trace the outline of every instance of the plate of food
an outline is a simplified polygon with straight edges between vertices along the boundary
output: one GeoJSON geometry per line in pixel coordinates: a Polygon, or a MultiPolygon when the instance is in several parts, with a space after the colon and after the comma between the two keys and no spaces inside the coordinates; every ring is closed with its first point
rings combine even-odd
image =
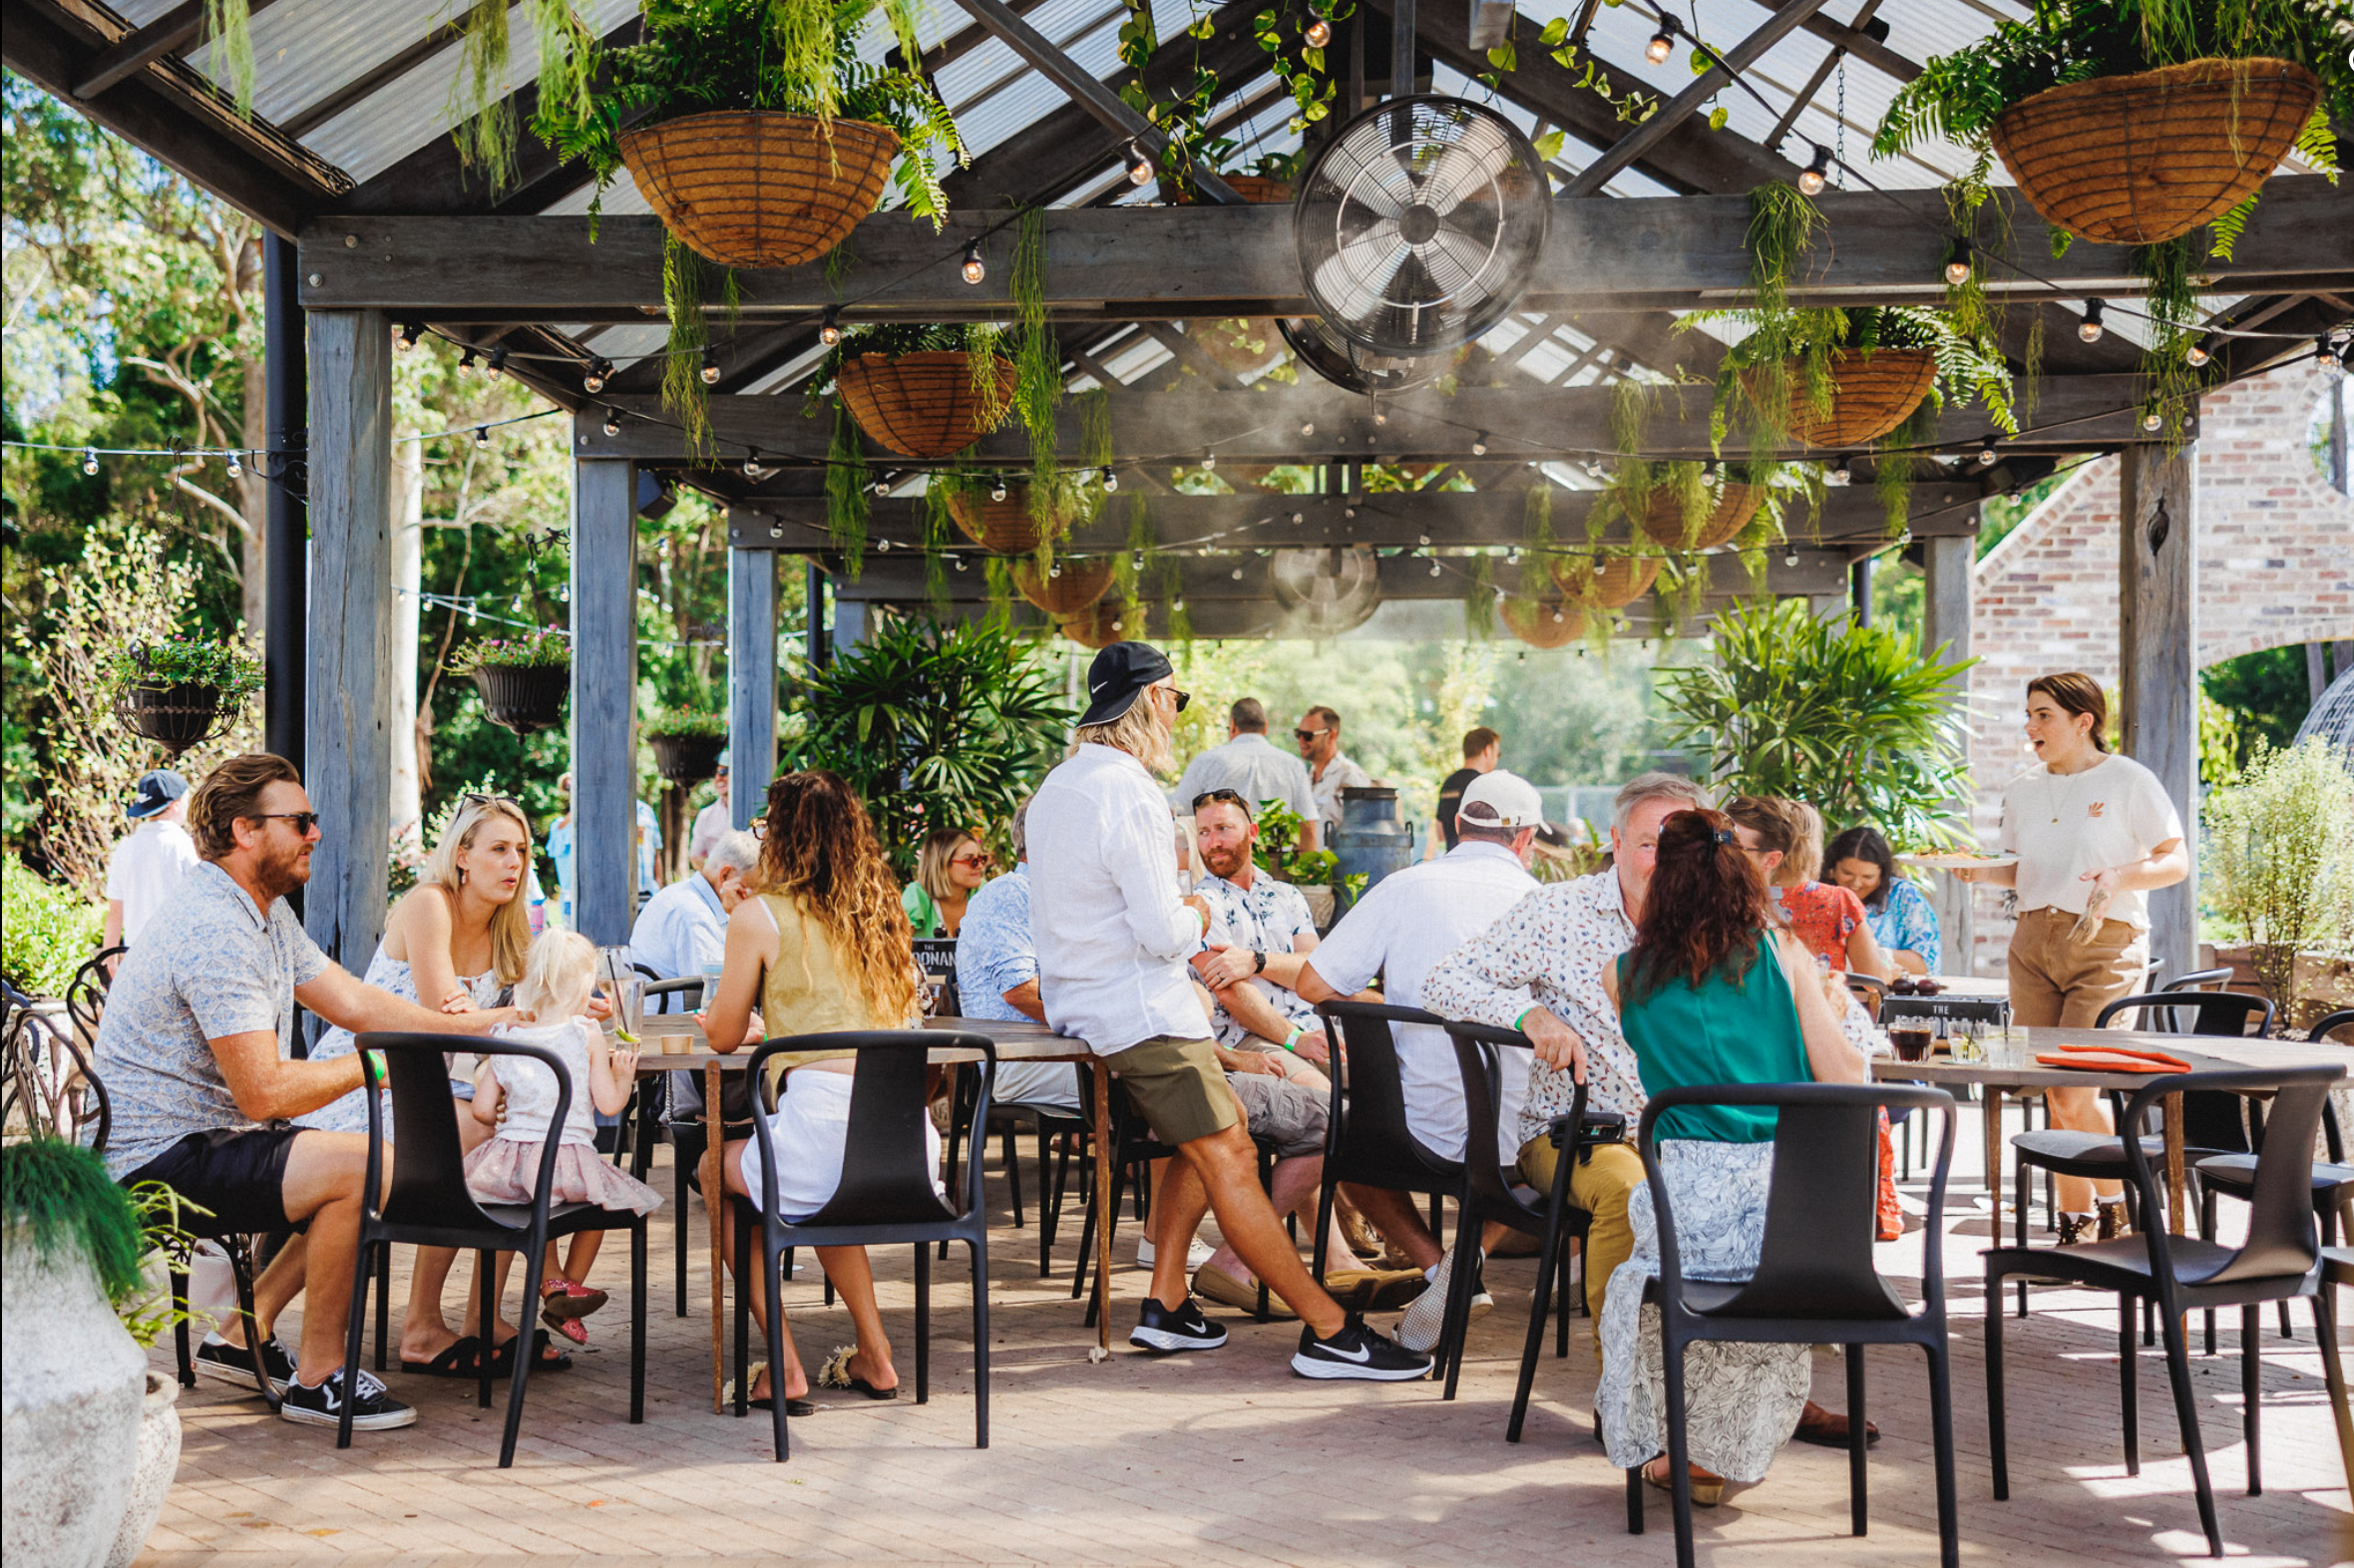
{"type": "Polygon", "coordinates": [[[1931,851],[1909,851],[1896,855],[1895,859],[1902,864],[1933,869],[1989,869],[2012,866],[2018,863],[2017,854],[1993,853],[1965,849],[1948,849],[1931,851]]]}

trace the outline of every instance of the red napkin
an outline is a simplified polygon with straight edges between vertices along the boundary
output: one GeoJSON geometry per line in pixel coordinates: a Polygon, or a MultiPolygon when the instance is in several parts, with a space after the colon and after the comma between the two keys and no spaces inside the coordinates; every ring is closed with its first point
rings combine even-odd
{"type": "Polygon", "coordinates": [[[2069,1068],[2139,1074],[2184,1072],[2192,1070],[2187,1062],[2162,1052],[2138,1050],[2121,1046],[2063,1045],[2055,1054],[2040,1054],[2035,1058],[2040,1064],[2069,1068]]]}

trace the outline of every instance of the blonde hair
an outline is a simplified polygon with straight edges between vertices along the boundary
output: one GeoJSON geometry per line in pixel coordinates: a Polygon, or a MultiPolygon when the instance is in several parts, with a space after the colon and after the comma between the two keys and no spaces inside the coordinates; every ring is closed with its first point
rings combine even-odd
{"type": "Polygon", "coordinates": [[[1779,851],[1783,858],[1769,878],[1773,886],[1793,886],[1815,880],[1820,867],[1823,849],[1823,831],[1821,815],[1808,804],[1775,797],[1739,796],[1724,806],[1723,812],[1739,825],[1757,834],[1762,852],[1779,851]]]}
{"type": "Polygon", "coordinates": [[[1073,745],[1103,744],[1136,757],[1150,772],[1165,773],[1174,764],[1171,731],[1160,723],[1147,689],[1138,693],[1136,699],[1122,715],[1107,723],[1077,726],[1073,734],[1073,745]]]}
{"type": "Polygon", "coordinates": [[[920,849],[916,881],[935,902],[954,900],[963,892],[951,883],[951,861],[963,844],[981,842],[972,831],[961,828],[937,829],[926,837],[920,849]]]}
{"type": "Polygon", "coordinates": [[[578,932],[548,931],[532,944],[519,981],[515,984],[514,1004],[520,1014],[538,1023],[560,1022],[585,1013],[593,985],[597,956],[595,946],[578,932]]]}
{"type": "MultiPolygon", "coordinates": [[[[455,905],[466,881],[457,860],[461,850],[471,850],[483,824],[496,816],[510,820],[522,833],[527,877],[532,857],[533,837],[531,827],[520,806],[507,798],[470,792],[460,797],[420,879],[420,885],[439,885],[455,905]]],[[[525,974],[527,955],[533,946],[526,900],[520,885],[517,896],[494,908],[489,921],[493,969],[502,984],[513,984],[525,974]]]]}

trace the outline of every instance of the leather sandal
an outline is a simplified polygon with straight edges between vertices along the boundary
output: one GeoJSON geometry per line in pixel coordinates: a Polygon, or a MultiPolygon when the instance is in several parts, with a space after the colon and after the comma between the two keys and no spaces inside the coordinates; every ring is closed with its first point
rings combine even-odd
{"type": "MultiPolygon", "coordinates": [[[[1694,1471],[1690,1479],[1691,1500],[1699,1507],[1716,1507],[1721,1501],[1726,1483],[1722,1477],[1703,1478],[1698,1466],[1687,1466],[1694,1471]]],[[[1642,1470],[1643,1479],[1652,1486],[1672,1493],[1672,1480],[1665,1455],[1647,1461],[1642,1470]]]]}

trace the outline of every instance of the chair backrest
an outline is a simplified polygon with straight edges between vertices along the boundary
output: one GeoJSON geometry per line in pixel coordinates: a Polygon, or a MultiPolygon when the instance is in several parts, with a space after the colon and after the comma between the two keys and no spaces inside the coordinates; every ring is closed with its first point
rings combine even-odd
{"type": "Polygon", "coordinates": [[[1773,1106],[1777,1109],[1774,1164],[1759,1267],[1741,1291],[1710,1318],[1889,1321],[1910,1316],[1902,1300],[1875,1267],[1879,1111],[1885,1108],[1938,1108],[1943,1124],[1933,1167],[1926,1228],[1923,1285],[1925,1300],[1942,1302],[1941,1218],[1954,1134],[1955,1103],[1945,1090],[1905,1084],[1765,1083],[1680,1086],[1649,1097],[1637,1140],[1652,1195],[1660,1247],[1663,1298],[1680,1299],[1681,1271],[1673,1218],[1656,1151],[1656,1128],[1663,1113],[1682,1105],[1773,1106]]]}
{"type": "MultiPolygon", "coordinates": [[[[537,1190],[544,1198],[552,1182],[559,1142],[553,1131],[566,1125],[573,1097],[570,1075],[560,1057],[545,1047],[500,1037],[385,1031],[359,1034],[355,1045],[360,1052],[378,1051],[384,1058],[400,1154],[378,1215],[388,1223],[499,1228],[475,1200],[466,1181],[457,1103],[451,1093],[444,1053],[459,1045],[482,1057],[525,1057],[541,1062],[556,1076],[557,1100],[536,1181],[537,1190]]],[[[365,1193],[384,1191],[381,1167],[383,1144],[382,1095],[366,1092],[370,1140],[365,1193]]]]}
{"type": "MultiPolygon", "coordinates": [[[[2270,1093],[2270,1103],[2256,1167],[2246,1239],[2238,1254],[2202,1284],[2300,1275],[2316,1267],[2318,1243],[2312,1199],[2313,1144],[2329,1089],[2344,1080],[2335,1066],[2316,1067],[2247,1069],[2167,1075],[2136,1090],[2127,1108],[2128,1123],[2136,1124],[2165,1095],[2270,1093]]],[[[2145,1215],[2164,1214],[2158,1185],[2139,1140],[2127,1139],[2124,1144],[2133,1178],[2142,1191],[2145,1215]]],[[[2154,1265],[2161,1279],[2171,1278],[2170,1247],[2163,1224],[2145,1226],[2154,1265]]]]}
{"type": "MultiPolygon", "coordinates": [[[[1532,1216],[1537,1214],[1513,1194],[1511,1177],[1498,1162],[1502,1050],[1533,1050],[1532,1042],[1521,1031],[1450,1020],[1445,1025],[1455,1053],[1465,1095],[1466,1139],[1463,1162],[1465,1185],[1489,1208],[1517,1209],[1532,1216]]],[[[1587,1084],[1576,1083],[1567,1124],[1571,1132],[1562,1150],[1558,1170],[1577,1161],[1579,1137],[1587,1105],[1587,1084]]]]}
{"type": "MultiPolygon", "coordinates": [[[[2170,1021],[2170,1032],[2238,1038],[2249,1033],[2246,1022],[2252,1015],[2258,1020],[2254,1035],[2269,1034],[2275,1009],[2267,998],[2229,991],[2175,991],[2170,989],[2123,997],[2105,1006],[2097,1016],[2096,1027],[2105,1027],[2114,1016],[2132,1009],[2145,1009],[2170,1021]]],[[[2236,1094],[2187,1094],[2183,1101],[2183,1133],[2186,1147],[2208,1151],[2252,1152],[2260,1133],[2260,1119],[2243,1124],[2242,1116],[2249,1103],[2236,1094]]]]}
{"type": "MultiPolygon", "coordinates": [[[[767,1121],[775,1109],[775,1088],[763,1066],[779,1052],[853,1051],[856,1061],[841,1177],[832,1197],[819,1211],[792,1223],[799,1226],[919,1224],[957,1218],[959,1211],[944,1203],[934,1186],[939,1164],[924,1136],[929,1125],[928,1064],[933,1047],[978,1050],[984,1058],[974,1113],[976,1126],[986,1126],[996,1059],[993,1042],[980,1034],[921,1029],[816,1033],[765,1039],[755,1050],[748,1066],[763,1112],[753,1130],[762,1147],[763,1213],[776,1214],[776,1158],[767,1121]]],[[[963,1212],[972,1214],[981,1202],[981,1159],[967,1161],[968,1188],[963,1212]]]]}
{"type": "Polygon", "coordinates": [[[2330,1039],[2354,1047],[2354,1007],[2331,1012],[2316,1021],[2308,1032],[2308,1038],[2315,1043],[2330,1039]],[[2338,1039],[2339,1031],[2345,1031],[2342,1040],[2338,1039]]]}
{"type": "Polygon", "coordinates": [[[643,992],[648,1011],[657,1014],[696,1011],[701,1006],[704,981],[699,976],[681,979],[648,980],[643,992]],[[653,1005],[657,1000],[662,1004],[653,1005]]]}
{"type": "Polygon", "coordinates": [[[10,1109],[21,1111],[27,1131],[43,1136],[61,1136],[103,1153],[111,1130],[111,1108],[106,1091],[81,1043],[35,1009],[34,998],[0,981],[0,1121],[10,1109]],[[95,1100],[95,1108],[74,1104],[71,1082],[78,1074],[95,1100]]]}
{"type": "Polygon", "coordinates": [[[104,949],[78,967],[65,988],[65,998],[79,1041],[94,1042],[111,986],[113,964],[127,953],[127,947],[119,944],[104,949]]]}
{"type": "Polygon", "coordinates": [[[1347,1075],[1335,1070],[1328,1126],[1327,1160],[1335,1163],[1327,1176],[1334,1181],[1355,1179],[1354,1174],[1421,1168],[1447,1175],[1452,1164],[1415,1140],[1406,1121],[1401,1077],[1393,1026],[1399,1024],[1443,1026],[1444,1020],[1424,1010],[1384,1004],[1335,1000],[1318,1004],[1317,1011],[1336,1044],[1347,1075]]]}
{"type": "Polygon", "coordinates": [[[2219,987],[2230,980],[2234,972],[2228,966],[2190,972],[2157,987],[2161,992],[2174,992],[2219,987]]]}

